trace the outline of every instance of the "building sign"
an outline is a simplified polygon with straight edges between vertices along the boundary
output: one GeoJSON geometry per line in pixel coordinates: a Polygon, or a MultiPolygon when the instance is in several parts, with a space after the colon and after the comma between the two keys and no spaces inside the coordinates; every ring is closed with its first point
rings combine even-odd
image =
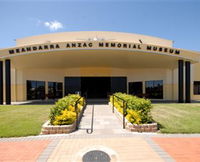
{"type": "Polygon", "coordinates": [[[142,44],[134,43],[115,42],[105,42],[95,41],[93,42],[89,41],[87,42],[71,42],[52,44],[37,45],[31,46],[21,47],[8,50],[9,54],[18,54],[23,53],[34,52],[45,51],[43,52],[59,49],[64,49],[62,50],[69,49],[79,49],[77,48],[83,49],[87,49],[91,48],[96,49],[107,49],[105,48],[112,49],[127,49],[134,50],[134,49],[138,50],[156,52],[160,52],[170,54],[180,55],[180,50],[175,49],[166,47],[161,47],[159,46],[142,44]]]}

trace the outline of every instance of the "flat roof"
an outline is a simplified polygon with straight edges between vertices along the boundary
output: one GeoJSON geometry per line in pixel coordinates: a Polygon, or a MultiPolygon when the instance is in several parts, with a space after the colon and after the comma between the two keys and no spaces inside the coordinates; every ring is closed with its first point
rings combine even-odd
{"type": "Polygon", "coordinates": [[[71,41],[69,42],[76,41],[106,41],[113,42],[111,41],[119,42],[123,42],[138,43],[155,45],[168,47],[172,47],[173,45],[173,41],[156,37],[138,34],[130,33],[117,32],[105,31],[79,31],[75,32],[67,32],[53,33],[40,35],[27,37],[18,39],[16,41],[16,46],[20,46],[38,44],[42,44],[58,42],[62,42],[71,41]]]}

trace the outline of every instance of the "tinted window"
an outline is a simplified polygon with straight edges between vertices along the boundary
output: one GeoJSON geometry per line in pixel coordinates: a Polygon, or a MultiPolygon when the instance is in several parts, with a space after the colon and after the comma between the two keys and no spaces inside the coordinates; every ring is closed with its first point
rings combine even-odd
{"type": "Polygon", "coordinates": [[[28,79],[27,84],[27,100],[43,99],[45,99],[45,82],[43,81],[29,81],[28,79]]]}
{"type": "Polygon", "coordinates": [[[200,81],[194,81],[194,88],[193,86],[194,93],[195,95],[199,95],[200,93],[200,81]]]}
{"type": "Polygon", "coordinates": [[[153,81],[146,81],[145,83],[146,97],[150,98],[151,99],[163,99],[163,81],[161,80],[155,80],[153,81]]]}
{"type": "Polygon", "coordinates": [[[48,82],[48,97],[49,99],[62,98],[63,94],[63,92],[62,83],[58,82],[48,82]]]}
{"type": "Polygon", "coordinates": [[[143,87],[141,86],[143,86],[142,82],[129,82],[129,94],[139,96],[137,97],[142,97],[143,95],[143,87]]]}

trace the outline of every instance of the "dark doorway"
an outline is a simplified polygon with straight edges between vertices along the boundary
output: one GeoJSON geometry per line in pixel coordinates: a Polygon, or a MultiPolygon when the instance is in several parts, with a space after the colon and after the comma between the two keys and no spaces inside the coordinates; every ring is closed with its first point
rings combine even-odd
{"type": "Polygon", "coordinates": [[[142,97],[143,90],[143,86],[142,82],[129,82],[129,94],[134,95],[140,97],[142,97]]]}
{"type": "Polygon", "coordinates": [[[81,80],[81,92],[83,93],[87,92],[88,99],[89,98],[107,98],[107,96],[110,91],[110,77],[82,77],[81,80]]]}
{"type": "Polygon", "coordinates": [[[117,92],[121,92],[126,93],[127,91],[127,78],[125,77],[65,77],[65,95],[75,93],[79,93],[83,95],[85,93],[87,93],[88,98],[95,99],[100,99],[107,98],[109,94],[117,92]]]}
{"type": "Polygon", "coordinates": [[[65,77],[65,95],[70,94],[74,94],[80,92],[81,92],[81,77],[65,77]]]}
{"type": "Polygon", "coordinates": [[[127,78],[125,77],[111,77],[111,92],[112,94],[116,92],[128,93],[127,92],[127,78]]]}

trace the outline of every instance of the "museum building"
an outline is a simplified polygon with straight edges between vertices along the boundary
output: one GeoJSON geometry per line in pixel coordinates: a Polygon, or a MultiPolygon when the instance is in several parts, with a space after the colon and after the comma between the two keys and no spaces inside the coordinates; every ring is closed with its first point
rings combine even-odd
{"type": "Polygon", "coordinates": [[[196,100],[200,100],[200,52],[175,48],[173,46],[173,41],[155,37],[137,34],[116,32],[98,31],[85,31],[81,32],[68,32],[48,34],[17,39],[15,47],[0,49],[0,104],[6,103],[17,102],[32,100],[57,99],[71,93],[78,93],[83,94],[87,93],[88,98],[94,99],[99,98],[107,98],[108,95],[117,92],[122,92],[132,94],[140,97],[144,97],[157,101],[176,101],[181,103],[185,102],[188,103],[196,100]]]}

